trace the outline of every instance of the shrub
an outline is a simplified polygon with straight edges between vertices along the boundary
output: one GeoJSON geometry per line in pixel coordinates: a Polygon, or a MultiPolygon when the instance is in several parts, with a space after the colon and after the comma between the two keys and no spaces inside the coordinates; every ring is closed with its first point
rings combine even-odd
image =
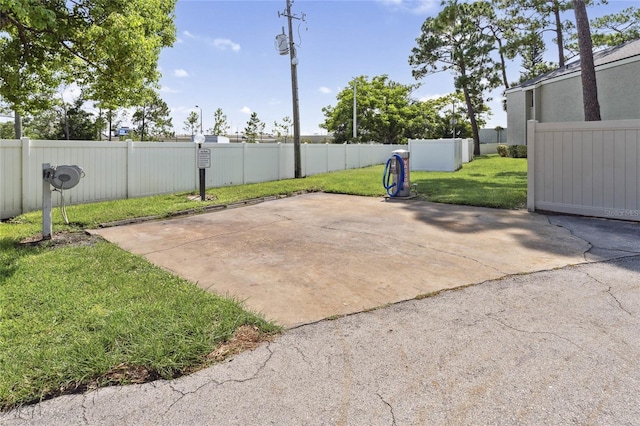
{"type": "Polygon", "coordinates": [[[517,158],[527,158],[527,146],[525,145],[517,145],[517,151],[516,149],[517,158]]]}
{"type": "Polygon", "coordinates": [[[503,144],[499,144],[497,147],[497,153],[502,157],[506,157],[508,153],[507,146],[503,144]]]}
{"type": "Polygon", "coordinates": [[[508,147],[508,151],[509,157],[516,158],[517,158],[517,145],[509,145],[508,147]]]}

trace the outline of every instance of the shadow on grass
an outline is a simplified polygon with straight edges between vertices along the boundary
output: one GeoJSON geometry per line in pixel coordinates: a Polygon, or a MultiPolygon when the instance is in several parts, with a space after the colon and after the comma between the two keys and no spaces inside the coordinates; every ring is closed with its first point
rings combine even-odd
{"type": "Polygon", "coordinates": [[[465,205],[512,209],[522,209],[526,207],[526,173],[520,173],[517,178],[522,178],[522,182],[516,184],[507,182],[503,183],[492,181],[491,183],[475,179],[471,179],[463,176],[457,177],[418,179],[412,182],[417,185],[418,192],[425,195],[428,201],[465,205]]]}
{"type": "Polygon", "coordinates": [[[21,258],[36,254],[39,249],[34,247],[26,246],[21,246],[20,243],[13,239],[7,238],[0,238],[0,282],[1,282],[10,277],[15,273],[18,268],[17,264],[21,258]]]}
{"type": "Polygon", "coordinates": [[[510,171],[508,172],[500,172],[495,174],[494,176],[497,177],[513,177],[522,179],[525,183],[527,179],[527,173],[525,172],[514,171],[510,171]]]}

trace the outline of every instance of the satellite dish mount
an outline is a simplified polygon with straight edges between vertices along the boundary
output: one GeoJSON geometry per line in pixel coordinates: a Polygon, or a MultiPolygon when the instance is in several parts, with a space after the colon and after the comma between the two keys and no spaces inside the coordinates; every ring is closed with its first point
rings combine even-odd
{"type": "Polygon", "coordinates": [[[48,163],[43,163],[43,180],[42,205],[43,213],[42,217],[43,225],[43,239],[51,239],[52,231],[52,217],[51,186],[54,187],[53,191],[58,191],[61,195],[61,211],[66,224],[69,224],[66,212],[64,196],[64,190],[74,188],[85,175],[83,169],[76,165],[66,165],[52,166],[48,163]]]}

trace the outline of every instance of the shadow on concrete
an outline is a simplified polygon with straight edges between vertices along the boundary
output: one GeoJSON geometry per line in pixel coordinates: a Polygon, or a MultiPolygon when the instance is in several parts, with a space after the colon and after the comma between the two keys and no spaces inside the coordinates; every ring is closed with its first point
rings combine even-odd
{"type": "MultiPolygon", "coordinates": [[[[475,234],[498,230],[512,236],[521,246],[538,251],[546,251],[552,254],[565,255],[562,245],[550,244],[558,230],[554,227],[562,228],[567,234],[586,241],[591,247],[584,253],[585,261],[601,261],[640,254],[640,223],[627,221],[555,214],[532,213],[522,209],[514,210],[436,203],[408,200],[393,200],[403,204],[405,208],[413,213],[416,219],[424,223],[455,234],[475,234]],[[530,232],[532,221],[545,221],[552,226],[530,232]]],[[[510,246],[504,246],[505,253],[510,250],[510,246]]],[[[472,182],[472,186],[478,186],[478,182],[472,182]]],[[[439,184],[429,180],[429,184],[439,184]]]]}

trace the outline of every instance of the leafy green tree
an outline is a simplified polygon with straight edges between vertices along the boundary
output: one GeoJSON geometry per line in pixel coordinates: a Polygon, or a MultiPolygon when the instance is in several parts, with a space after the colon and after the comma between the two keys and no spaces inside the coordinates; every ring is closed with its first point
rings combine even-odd
{"type": "Polygon", "coordinates": [[[618,13],[606,15],[592,20],[590,24],[592,41],[594,47],[611,47],[619,45],[625,42],[640,38],[640,8],[631,6],[618,13]]]}
{"type": "MultiPolygon", "coordinates": [[[[430,121],[429,134],[425,137],[430,138],[467,138],[472,137],[473,133],[469,118],[464,107],[465,103],[464,95],[460,92],[457,92],[441,97],[425,101],[425,109],[432,111],[430,121]]],[[[485,122],[483,115],[487,110],[477,111],[476,119],[479,126],[484,126],[485,122]]]]}
{"type": "Polygon", "coordinates": [[[223,112],[222,108],[217,108],[214,114],[214,126],[207,131],[213,135],[226,135],[230,129],[230,125],[228,124],[227,117],[223,112]]]}
{"type": "Polygon", "coordinates": [[[522,82],[536,77],[552,70],[556,68],[552,64],[544,60],[545,46],[542,38],[532,35],[528,38],[529,42],[523,45],[520,54],[522,58],[521,66],[522,68],[519,81],[522,82]]]}
{"type": "Polygon", "coordinates": [[[25,116],[23,126],[24,130],[23,135],[32,139],[51,140],[57,139],[58,130],[60,125],[61,116],[57,110],[53,109],[41,110],[37,114],[25,116]]]}
{"type": "Polygon", "coordinates": [[[256,112],[252,112],[250,117],[244,130],[244,132],[247,138],[247,142],[251,143],[255,143],[260,132],[264,130],[264,124],[258,117],[256,112]]]}
{"type": "Polygon", "coordinates": [[[108,140],[111,141],[112,139],[112,134],[118,131],[122,123],[128,115],[124,110],[116,108],[113,109],[109,108],[105,113],[105,119],[108,124],[109,133],[108,140]]]}
{"type": "MultiPolygon", "coordinates": [[[[13,122],[8,122],[0,122],[0,139],[14,139],[14,126],[13,122]]],[[[4,118],[8,118],[13,117],[12,111],[8,107],[2,103],[0,98],[0,117],[4,118]]]]}
{"type": "Polygon", "coordinates": [[[32,115],[27,115],[24,119],[24,134],[32,139],[55,140],[95,140],[97,135],[96,132],[96,117],[83,108],[84,100],[80,96],[72,103],[67,103],[59,99],[57,105],[49,109],[40,111],[36,114],[32,115]]]}
{"type": "Polygon", "coordinates": [[[495,48],[495,41],[492,34],[488,31],[488,22],[495,18],[491,4],[485,1],[477,1],[473,3],[459,3],[451,0],[436,17],[427,18],[422,27],[422,33],[417,39],[417,47],[413,47],[409,62],[413,69],[413,76],[418,79],[440,71],[448,70],[454,72],[454,86],[464,94],[466,108],[471,124],[474,142],[474,155],[480,155],[478,116],[479,111],[486,110],[484,95],[486,91],[495,88],[500,84],[499,67],[492,58],[491,54],[495,48]]]}
{"type": "Polygon", "coordinates": [[[548,32],[554,32],[554,41],[557,47],[558,66],[562,67],[565,63],[565,32],[572,28],[572,23],[566,19],[562,20],[562,13],[573,8],[572,0],[492,0],[495,5],[503,12],[506,23],[505,27],[512,29],[508,33],[508,49],[510,53],[511,59],[525,46],[538,45],[543,39],[544,34],[548,32]]]}
{"type": "Polygon", "coordinates": [[[0,125],[0,139],[13,139],[14,137],[14,126],[13,122],[1,122],[0,125]]]}
{"type": "Polygon", "coordinates": [[[72,104],[68,107],[64,107],[64,113],[63,120],[57,133],[57,139],[78,140],[82,140],[86,141],[91,140],[95,140],[96,136],[95,127],[95,117],[90,113],[83,109],[84,100],[80,97],[72,104]]]}
{"type": "Polygon", "coordinates": [[[196,111],[191,111],[189,115],[187,117],[184,122],[184,130],[186,131],[190,131],[192,137],[194,136],[196,128],[197,128],[199,120],[199,115],[196,111]]]}
{"type": "Polygon", "coordinates": [[[0,82],[0,95],[19,114],[49,108],[55,91],[61,83],[75,82],[85,89],[86,98],[109,103],[108,107],[129,106],[138,103],[145,88],[155,85],[159,78],[157,63],[161,48],[172,45],[175,39],[174,12],[176,0],[85,0],[63,1],[28,1],[0,0],[0,82]]]}
{"type": "Polygon", "coordinates": [[[260,122],[257,129],[259,134],[260,134],[260,140],[262,143],[262,137],[264,133],[266,127],[266,123],[262,122],[260,122]]]}
{"type": "Polygon", "coordinates": [[[375,141],[390,144],[405,143],[410,128],[416,124],[410,122],[418,113],[410,96],[418,85],[404,85],[391,80],[385,75],[373,77],[370,81],[367,76],[360,76],[355,79],[356,89],[356,123],[357,137],[353,141],[353,110],[354,100],[353,79],[337,96],[337,104],[333,106],[327,106],[322,109],[326,121],[319,126],[334,134],[334,143],[375,141]]]}
{"type": "Polygon", "coordinates": [[[173,126],[170,111],[165,101],[160,98],[156,91],[152,91],[146,101],[142,106],[137,107],[134,112],[132,118],[132,122],[136,127],[134,131],[139,136],[141,141],[148,140],[158,140],[159,137],[169,135],[173,126]]]}
{"type": "Polygon", "coordinates": [[[273,131],[279,139],[284,135],[284,142],[287,143],[287,137],[289,136],[291,127],[293,124],[292,120],[289,116],[285,116],[280,123],[274,120],[274,124],[273,131]]]}

